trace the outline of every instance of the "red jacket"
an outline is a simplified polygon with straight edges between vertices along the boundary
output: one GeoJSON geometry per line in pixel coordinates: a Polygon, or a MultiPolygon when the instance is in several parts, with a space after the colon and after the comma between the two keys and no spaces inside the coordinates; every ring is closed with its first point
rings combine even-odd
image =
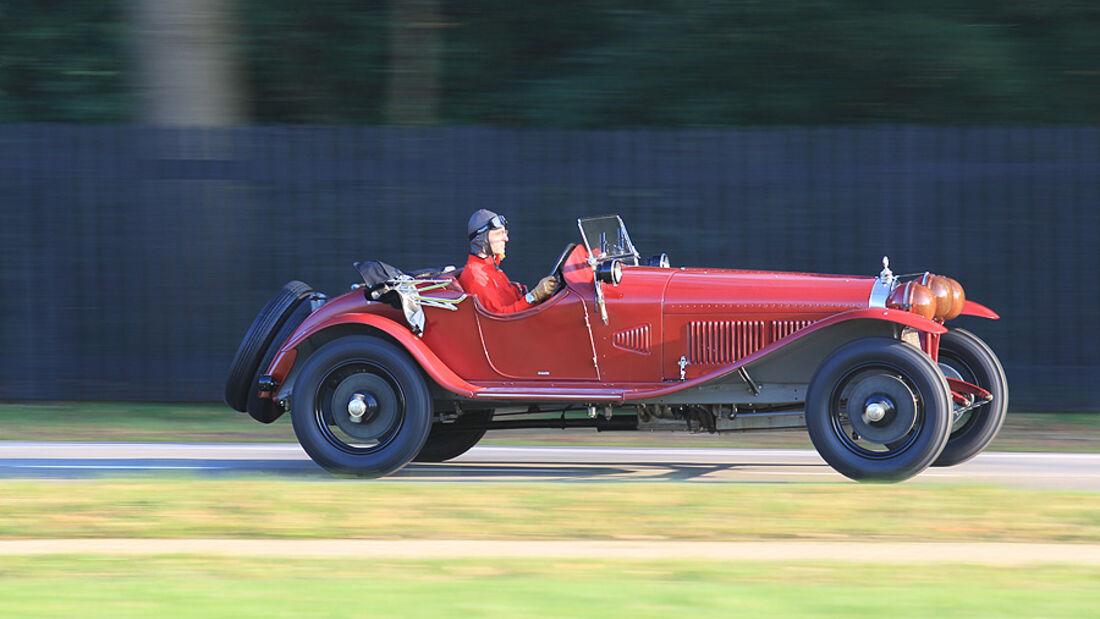
{"type": "Polygon", "coordinates": [[[518,284],[511,282],[492,257],[482,258],[474,254],[470,254],[464,269],[457,280],[467,294],[477,295],[480,302],[489,312],[500,313],[513,313],[534,306],[527,302],[518,284]]]}

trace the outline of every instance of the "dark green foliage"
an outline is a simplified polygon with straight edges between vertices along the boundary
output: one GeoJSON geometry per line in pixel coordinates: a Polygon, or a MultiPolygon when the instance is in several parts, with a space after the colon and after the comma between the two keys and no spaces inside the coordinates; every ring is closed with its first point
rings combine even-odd
{"type": "Polygon", "coordinates": [[[126,58],[123,13],[125,3],[121,0],[0,0],[0,122],[38,121],[115,122],[128,119],[133,105],[126,58]]]}
{"type": "Polygon", "coordinates": [[[332,0],[238,0],[238,10],[242,23],[238,28],[250,90],[249,111],[253,120],[263,123],[381,123],[385,97],[385,80],[388,58],[387,3],[382,1],[332,0]]]}
{"type": "MultiPolygon", "coordinates": [[[[445,3],[444,8],[447,22],[445,55],[443,61],[443,115],[449,122],[489,124],[538,124],[540,111],[548,109],[570,116],[583,115],[587,97],[584,91],[566,92],[567,88],[581,88],[588,75],[602,69],[596,54],[614,42],[612,17],[596,3],[579,0],[563,0],[559,2],[513,2],[509,0],[481,0],[473,2],[445,3]]],[[[572,122],[548,122],[544,124],[584,124],[582,119],[572,122]]]]}
{"type": "Polygon", "coordinates": [[[572,126],[711,126],[753,124],[820,124],[882,122],[949,123],[1094,123],[1100,120],[1100,8],[1088,2],[951,2],[782,2],[686,0],[640,3],[579,3],[569,11],[556,4],[558,18],[536,15],[540,9],[511,9],[537,18],[538,39],[500,0],[484,0],[476,12],[468,2],[451,9],[454,28],[447,60],[454,66],[497,66],[493,79],[472,80],[455,70],[449,71],[444,112],[450,121],[572,126]],[[539,38],[553,40],[553,45],[539,45],[539,38]]]}
{"type": "MultiPolygon", "coordinates": [[[[515,2],[511,0],[440,1],[442,41],[440,108],[442,122],[457,124],[576,126],[713,126],[779,124],[889,123],[970,124],[1100,123],[1100,4],[1082,0],[877,1],[652,0],[648,2],[597,1],[515,2]]],[[[340,0],[235,0],[240,51],[247,76],[251,119],[265,123],[383,123],[389,62],[388,18],[391,2],[340,0]]],[[[134,84],[128,77],[126,7],[135,0],[0,0],[0,121],[44,120],[115,121],[131,119],[134,84]]]]}

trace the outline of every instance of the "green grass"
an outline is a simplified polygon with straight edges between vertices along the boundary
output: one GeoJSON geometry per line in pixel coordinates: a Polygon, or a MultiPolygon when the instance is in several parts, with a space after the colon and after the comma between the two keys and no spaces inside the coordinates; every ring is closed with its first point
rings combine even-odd
{"type": "Polygon", "coordinates": [[[1100,568],[1066,566],[1020,569],[956,565],[886,567],[879,565],[800,563],[746,563],[647,561],[480,560],[440,561],[263,560],[209,557],[127,558],[95,556],[59,556],[51,557],[5,557],[0,567],[0,598],[5,616],[30,617],[108,616],[113,617],[403,617],[694,617],[763,616],[1016,617],[1093,617],[1100,606],[1100,568]]]}
{"type": "MultiPolygon", "coordinates": [[[[295,442],[289,416],[285,415],[273,424],[262,424],[221,404],[73,403],[9,404],[0,404],[0,440],[147,441],[218,442],[295,442]]],[[[484,444],[661,446],[774,448],[812,448],[804,430],[717,435],[674,433],[569,431],[543,430],[525,430],[489,433],[484,444]]],[[[1100,452],[1100,413],[1036,413],[1016,412],[1010,414],[991,450],[1028,451],[1100,452]]]]}
{"type": "MultiPolygon", "coordinates": [[[[605,540],[773,540],[1100,543],[1100,493],[912,483],[901,485],[797,484],[424,483],[390,480],[158,477],[139,476],[72,480],[0,480],[0,538],[157,538],[605,540]]],[[[100,555],[0,556],[0,614],[6,617],[145,616],[200,617],[648,617],[695,616],[1095,617],[1100,606],[1100,567],[1049,565],[1014,568],[958,564],[872,565],[804,561],[734,562],[660,560],[468,559],[443,561],[219,557],[196,555],[131,557],[100,555]]],[[[223,407],[134,404],[0,405],[0,440],[294,441],[288,418],[266,427],[223,407]]],[[[719,436],[578,432],[508,432],[487,442],[547,444],[810,447],[802,432],[719,436]]],[[[1100,415],[1013,414],[993,448],[1100,452],[1100,415]]]]}
{"type": "Polygon", "coordinates": [[[260,424],[246,414],[239,413],[222,404],[173,404],[151,403],[56,402],[52,403],[0,403],[0,440],[74,441],[235,442],[295,442],[288,416],[271,425],[260,424]]]}
{"type": "Polygon", "coordinates": [[[794,486],[761,484],[573,483],[425,483],[398,481],[189,479],[160,477],[153,479],[101,479],[69,481],[0,480],[0,538],[322,538],[524,540],[584,539],[929,541],[1100,542],[1100,493],[908,484],[903,486],[806,484],[794,486]]]}
{"type": "MultiPolygon", "coordinates": [[[[988,541],[1080,544],[1100,542],[1100,493],[908,484],[903,486],[829,485],[606,483],[426,483],[391,481],[141,477],[73,480],[0,480],[0,538],[155,538],[575,540],[828,541],[988,541]]],[[[532,558],[528,559],[368,560],[207,556],[197,549],[194,554],[131,557],[108,554],[0,556],[0,614],[6,617],[108,616],[113,617],[617,617],[836,616],[943,617],[1002,616],[1084,617],[1100,609],[1100,567],[1055,563],[1015,568],[954,563],[909,565],[803,561],[713,561],[532,558]]]]}

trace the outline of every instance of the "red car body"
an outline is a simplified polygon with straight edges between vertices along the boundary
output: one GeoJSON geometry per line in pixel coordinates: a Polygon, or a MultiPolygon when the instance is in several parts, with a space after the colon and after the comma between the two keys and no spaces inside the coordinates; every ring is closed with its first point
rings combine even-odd
{"type": "MultiPolygon", "coordinates": [[[[943,321],[918,315],[916,307],[892,301],[901,283],[886,270],[878,277],[656,266],[642,265],[627,236],[615,259],[598,247],[589,248],[582,221],[582,243],[567,248],[556,270],[564,282],[560,290],[544,303],[515,314],[493,314],[459,287],[455,271],[432,274],[433,298],[447,303],[423,306],[423,328],[413,330],[399,306],[371,299],[361,287],[319,304],[284,341],[272,343],[272,361],[258,369],[260,395],[287,407],[296,388],[296,375],[306,359],[327,344],[353,334],[381,338],[408,353],[428,379],[436,430],[467,409],[527,410],[532,413],[578,410],[594,421],[632,417],[631,427],[717,431],[799,426],[806,424],[804,406],[810,385],[826,360],[845,344],[865,337],[914,344],[933,365],[939,358],[940,337],[949,332],[943,321]],[[608,276],[610,261],[621,276],[608,276]]],[[[969,382],[960,374],[947,377],[955,409],[991,399],[989,386],[969,382]]],[[[996,319],[994,311],[967,300],[959,313],[996,319]]],[[[506,426],[505,422],[485,422],[483,430],[506,426]]],[[[921,408],[929,400],[911,388],[921,408]]],[[[863,455],[877,458],[874,448],[863,455]]]]}
{"type": "MultiPolygon", "coordinates": [[[[352,291],[331,300],[310,316],[283,346],[266,374],[283,384],[304,341],[338,325],[356,325],[386,333],[406,347],[439,386],[462,398],[502,400],[634,401],[684,391],[729,374],[815,332],[850,321],[875,321],[933,336],[947,332],[945,326],[906,311],[867,306],[876,278],[780,272],[626,266],[622,282],[606,291],[609,322],[603,326],[595,310],[593,275],[586,265],[587,251],[577,244],[566,263],[564,290],[539,306],[512,314],[491,314],[472,296],[454,312],[426,309],[427,327],[422,338],[411,334],[399,310],[352,291]],[[682,356],[689,361],[682,380],[678,363],[682,356]]],[[[996,318],[996,313],[970,300],[962,314],[996,318]]],[[[935,339],[925,337],[923,347],[932,356],[935,339]]],[[[460,291],[444,291],[440,296],[458,298],[460,291]]]]}

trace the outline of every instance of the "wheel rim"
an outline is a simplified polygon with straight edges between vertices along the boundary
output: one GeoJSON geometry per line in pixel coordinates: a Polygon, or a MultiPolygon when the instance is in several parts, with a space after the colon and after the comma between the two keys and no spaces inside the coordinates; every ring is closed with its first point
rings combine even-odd
{"type": "Polygon", "coordinates": [[[852,368],[836,383],[829,400],[829,419],[832,432],[848,451],[870,459],[885,459],[894,457],[910,448],[919,439],[925,417],[924,407],[919,396],[919,391],[903,371],[896,367],[882,364],[869,364],[852,368]]]}
{"type": "Polygon", "coordinates": [[[367,455],[383,451],[399,433],[406,420],[406,402],[405,395],[395,377],[383,367],[367,361],[350,361],[333,368],[322,378],[314,399],[314,423],[326,441],[343,452],[356,455],[367,455]]]}
{"type": "MultiPolygon", "coordinates": [[[[941,346],[938,360],[938,364],[945,375],[954,378],[988,389],[988,385],[981,384],[974,369],[964,360],[952,351],[941,346]]],[[[977,422],[979,408],[967,411],[952,421],[951,434],[958,434],[964,432],[977,422]]]]}

